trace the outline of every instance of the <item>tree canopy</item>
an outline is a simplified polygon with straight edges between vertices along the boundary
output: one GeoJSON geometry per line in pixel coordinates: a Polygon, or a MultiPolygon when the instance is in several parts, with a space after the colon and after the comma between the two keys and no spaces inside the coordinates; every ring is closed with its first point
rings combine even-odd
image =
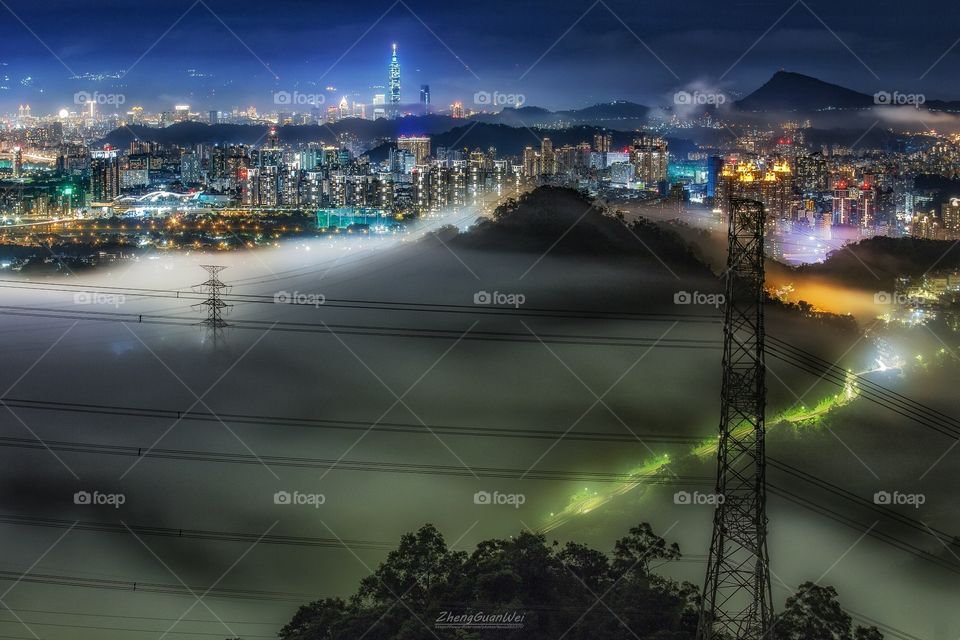
{"type": "MultiPolygon", "coordinates": [[[[399,544],[349,598],[325,598],[300,607],[292,619],[278,634],[280,640],[480,640],[496,638],[506,640],[694,640],[696,633],[699,593],[695,585],[664,578],[655,569],[682,557],[678,545],[665,541],[646,523],[631,528],[608,554],[575,542],[549,544],[543,535],[524,531],[513,537],[481,541],[471,553],[450,549],[439,530],[429,524],[403,536],[399,544]]],[[[883,640],[876,628],[851,627],[851,617],[842,610],[834,588],[804,583],[775,620],[774,635],[778,640],[883,640]]]]}

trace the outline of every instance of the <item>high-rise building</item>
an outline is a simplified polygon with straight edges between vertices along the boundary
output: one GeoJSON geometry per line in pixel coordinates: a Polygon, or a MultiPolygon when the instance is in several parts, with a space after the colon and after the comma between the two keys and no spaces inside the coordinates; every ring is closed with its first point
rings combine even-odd
{"type": "Polygon", "coordinates": [[[727,217],[730,213],[730,198],[745,198],[762,202],[768,219],[775,221],[789,217],[790,197],[792,193],[792,174],[788,162],[778,161],[762,168],[754,161],[731,162],[723,166],[716,185],[715,204],[727,217]]]}
{"type": "Polygon", "coordinates": [[[22,174],[22,147],[16,146],[13,150],[13,178],[20,178],[22,174]]]}
{"type": "Polygon", "coordinates": [[[201,172],[201,167],[200,158],[197,153],[191,152],[183,152],[181,155],[181,163],[180,167],[181,181],[185,184],[196,184],[200,182],[202,177],[201,172]]]}
{"type": "Polygon", "coordinates": [[[827,179],[828,175],[826,161],[821,153],[817,152],[811,154],[798,156],[796,160],[796,186],[804,192],[826,191],[827,187],[827,179]]]}
{"type": "Polygon", "coordinates": [[[456,101],[451,106],[451,113],[452,117],[456,119],[460,119],[464,117],[463,107],[462,102],[456,101]]]}
{"type": "Polygon", "coordinates": [[[834,225],[845,225],[850,224],[853,214],[854,203],[857,201],[852,197],[849,185],[846,180],[839,180],[834,185],[832,201],[832,216],[834,225]]]}
{"type": "Polygon", "coordinates": [[[634,166],[635,172],[635,177],[649,188],[655,186],[667,179],[668,159],[667,142],[662,138],[643,136],[634,140],[630,154],[631,162],[634,166]]]}
{"type": "Polygon", "coordinates": [[[425,164],[431,153],[431,142],[430,138],[426,136],[416,137],[405,137],[401,136],[397,141],[397,148],[402,151],[406,151],[412,154],[417,165],[425,164]]]}
{"type": "Polygon", "coordinates": [[[101,203],[110,202],[120,194],[120,175],[117,154],[116,150],[105,150],[103,151],[93,151],[91,155],[90,176],[90,196],[92,201],[101,203]]]}
{"type": "Polygon", "coordinates": [[[373,118],[376,119],[386,117],[386,110],[384,106],[386,102],[386,95],[382,93],[378,93],[373,95],[372,105],[373,103],[373,118]]]}
{"type": "Polygon", "coordinates": [[[960,238],[960,199],[956,198],[952,198],[949,202],[941,205],[941,216],[944,228],[948,234],[949,239],[960,238]]]}
{"type": "Polygon", "coordinates": [[[717,188],[720,174],[723,168],[723,158],[719,156],[710,156],[707,160],[707,180],[706,195],[710,198],[715,198],[717,194],[717,188]]]}
{"type": "Polygon", "coordinates": [[[523,158],[523,172],[526,177],[537,177],[540,173],[540,159],[539,155],[533,147],[527,146],[524,151],[523,158]]]}
{"type": "Polygon", "coordinates": [[[874,186],[870,182],[865,182],[861,186],[857,198],[857,210],[860,227],[864,229],[870,229],[877,226],[877,191],[874,186]]]}
{"type": "Polygon", "coordinates": [[[552,175],[556,173],[554,153],[552,142],[550,138],[544,137],[541,141],[541,173],[548,175],[552,175]]]}
{"type": "Polygon", "coordinates": [[[389,67],[389,85],[390,103],[393,105],[399,105],[401,101],[401,89],[400,66],[397,55],[397,46],[395,42],[392,46],[392,55],[389,67]]]}
{"type": "Polygon", "coordinates": [[[605,154],[611,151],[612,143],[612,134],[602,131],[594,134],[594,151],[603,154],[605,154]]]}
{"type": "Polygon", "coordinates": [[[210,125],[215,125],[219,123],[219,112],[215,110],[210,110],[208,114],[208,120],[210,125]]]}
{"type": "Polygon", "coordinates": [[[420,104],[424,113],[429,113],[430,107],[430,89],[429,85],[423,84],[420,88],[420,104]]]}

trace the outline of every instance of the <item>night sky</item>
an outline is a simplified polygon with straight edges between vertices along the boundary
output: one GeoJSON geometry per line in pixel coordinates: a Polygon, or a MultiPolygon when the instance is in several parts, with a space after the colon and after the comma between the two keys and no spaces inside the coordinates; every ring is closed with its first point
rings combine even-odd
{"type": "Polygon", "coordinates": [[[863,91],[894,90],[925,91],[930,97],[957,98],[960,94],[948,85],[960,62],[955,25],[960,9],[955,3],[926,0],[916,3],[887,1],[811,2],[663,3],[550,1],[462,3],[443,2],[321,3],[297,0],[251,3],[216,0],[179,1],[97,2],[3,0],[0,24],[0,80],[0,108],[9,109],[24,101],[48,111],[71,105],[73,92],[121,90],[129,103],[162,110],[183,101],[202,109],[252,104],[273,109],[273,91],[316,90],[335,85],[333,96],[356,93],[356,100],[369,103],[374,85],[385,85],[390,43],[398,42],[402,65],[404,102],[416,102],[420,84],[430,84],[435,105],[446,107],[455,98],[469,103],[477,90],[523,93],[527,103],[550,108],[569,108],[618,99],[661,105],[679,87],[702,85],[749,93],[782,67],[863,91]],[[68,79],[87,74],[122,74],[122,79],[68,79]]]}
{"type": "MultiPolygon", "coordinates": [[[[22,638],[33,625],[49,640],[145,637],[175,626],[180,637],[272,637],[303,601],[349,594],[403,534],[432,521],[457,549],[541,526],[586,488],[565,480],[480,478],[337,468],[333,471],[198,459],[200,455],[341,459],[357,466],[410,464],[606,473],[627,470],[665,453],[683,460],[677,471],[712,485],[715,461],[681,457],[687,448],[565,440],[469,438],[293,428],[23,410],[0,412],[0,433],[9,438],[175,450],[198,458],[147,458],[8,446],[0,474],[0,513],[22,521],[2,524],[0,637],[22,638]],[[127,525],[364,541],[375,546],[352,550],[127,534],[127,525]],[[284,601],[174,595],[63,584],[68,579],[187,585],[296,594],[284,601]],[[523,508],[477,506],[476,491],[523,492],[523,508]],[[277,491],[325,494],[323,509],[277,505],[277,491]],[[125,494],[123,508],[75,503],[78,491],[125,494]],[[23,518],[48,518],[61,526],[24,525],[23,518]]],[[[863,91],[924,91],[932,98],[958,99],[960,4],[941,2],[638,2],[622,0],[501,2],[272,2],[0,0],[0,113],[29,101],[36,114],[71,108],[76,91],[117,92],[153,111],[188,102],[197,111],[251,105],[274,112],[273,91],[323,91],[367,103],[386,83],[391,42],[399,45],[404,102],[416,102],[420,84],[428,84],[440,109],[458,98],[470,108],[475,91],[524,94],[527,104],[559,109],[618,99],[664,105],[679,87],[711,87],[747,94],[783,68],[863,91]]],[[[526,342],[397,340],[381,336],[232,330],[221,351],[211,349],[189,300],[129,296],[124,313],[176,316],[182,326],[80,322],[65,317],[4,317],[0,397],[169,409],[196,406],[217,413],[319,418],[365,425],[376,422],[563,430],[577,417],[576,430],[621,433],[627,423],[642,432],[702,439],[716,433],[722,356],[718,348],[632,350],[526,342]]],[[[229,267],[223,278],[239,294],[270,298],[289,291],[344,299],[468,306],[478,291],[522,292],[532,308],[674,312],[677,290],[716,291],[716,278],[682,280],[666,268],[636,269],[603,256],[534,256],[492,245],[454,252],[445,245],[355,238],[282,243],[275,249],[217,254],[155,252],[132,265],[117,263],[75,279],[87,285],[191,291],[212,259],[229,267]]],[[[946,640],[960,634],[956,575],[786,500],[770,500],[770,547],[777,609],[796,584],[821,579],[838,588],[847,607],[921,637],[946,640]]],[[[953,445],[883,408],[860,402],[836,412],[827,429],[782,427],[770,437],[770,453],[862,495],[919,484],[929,503],[910,517],[960,531],[953,445]]],[[[467,316],[238,303],[229,316],[233,321],[335,323],[445,330],[603,335],[719,341],[716,325],[625,324],[573,316],[520,321],[486,316],[475,326],[467,316]]],[[[631,527],[645,520],[692,556],[663,574],[701,584],[713,513],[709,507],[677,508],[672,485],[629,494],[550,534],[606,550],[631,527]]],[[[859,335],[792,321],[783,313],[768,322],[770,333],[857,370],[873,366],[879,353],[859,335]]],[[[827,399],[839,391],[820,377],[776,363],[768,383],[770,412],[827,399]]],[[[958,367],[948,367],[885,383],[953,415],[958,367]]],[[[6,291],[3,304],[63,309],[78,303],[69,291],[6,291]]],[[[901,340],[907,357],[931,350],[930,335],[901,340]]],[[[875,290],[827,293],[871,308],[875,290]]],[[[923,531],[908,538],[936,557],[947,557],[923,531]]],[[[724,246],[717,234],[696,239],[708,249],[724,246]]],[[[840,497],[825,495],[817,503],[841,510],[840,497]]]]}

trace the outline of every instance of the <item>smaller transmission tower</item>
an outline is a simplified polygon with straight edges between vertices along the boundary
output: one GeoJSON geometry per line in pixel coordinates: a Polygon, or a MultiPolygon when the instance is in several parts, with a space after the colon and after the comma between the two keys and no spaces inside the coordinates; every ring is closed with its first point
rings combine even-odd
{"type": "Polygon", "coordinates": [[[212,338],[214,345],[223,337],[223,329],[229,325],[223,318],[224,310],[232,306],[224,302],[222,297],[230,292],[231,287],[223,283],[219,278],[219,273],[227,267],[217,265],[200,265],[208,274],[208,279],[204,282],[194,286],[195,292],[208,294],[208,298],[194,307],[207,307],[207,318],[199,323],[207,328],[207,336],[212,338]]]}

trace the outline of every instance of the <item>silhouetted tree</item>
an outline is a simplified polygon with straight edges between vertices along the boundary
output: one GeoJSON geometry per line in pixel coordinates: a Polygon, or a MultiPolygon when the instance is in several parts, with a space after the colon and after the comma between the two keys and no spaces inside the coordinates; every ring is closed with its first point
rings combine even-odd
{"type": "MultiPolygon", "coordinates": [[[[631,528],[627,535],[617,541],[610,555],[576,542],[548,544],[543,534],[524,532],[508,538],[482,541],[471,554],[449,549],[442,535],[432,524],[405,535],[372,574],[362,580],[356,593],[348,599],[330,598],[303,605],[278,634],[279,640],[456,640],[656,640],[694,640],[696,629],[699,592],[693,584],[675,582],[656,573],[657,567],[681,558],[679,547],[656,535],[648,523],[631,528]],[[441,616],[481,613],[488,615],[522,615],[522,626],[511,628],[436,625],[441,616]]],[[[883,640],[877,629],[859,627],[851,634],[851,618],[840,608],[835,589],[805,583],[776,620],[775,637],[779,640],[883,640]]]]}

